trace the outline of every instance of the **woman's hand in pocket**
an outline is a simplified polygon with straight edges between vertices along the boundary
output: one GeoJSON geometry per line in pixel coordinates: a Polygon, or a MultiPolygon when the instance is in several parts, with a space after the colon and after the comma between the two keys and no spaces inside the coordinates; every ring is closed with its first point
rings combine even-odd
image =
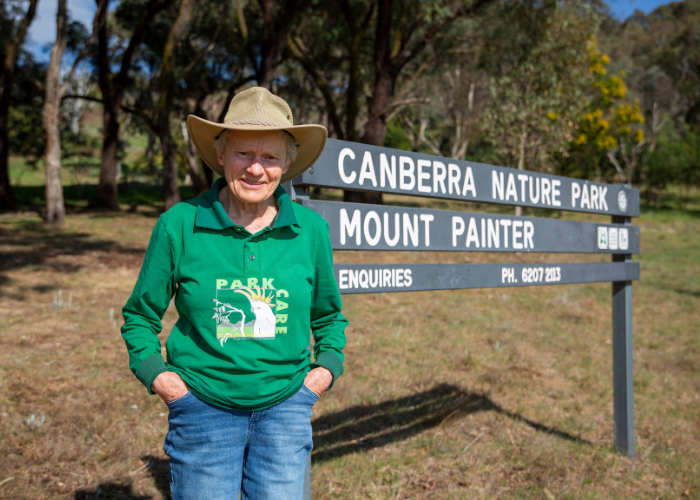
{"type": "Polygon", "coordinates": [[[304,385],[319,396],[330,386],[333,380],[333,376],[329,370],[323,367],[316,367],[308,372],[304,381],[304,385]]]}
{"type": "Polygon", "coordinates": [[[186,384],[177,373],[166,371],[159,374],[152,384],[152,391],[159,395],[163,401],[167,403],[175,400],[185,395],[189,390],[186,384]]]}

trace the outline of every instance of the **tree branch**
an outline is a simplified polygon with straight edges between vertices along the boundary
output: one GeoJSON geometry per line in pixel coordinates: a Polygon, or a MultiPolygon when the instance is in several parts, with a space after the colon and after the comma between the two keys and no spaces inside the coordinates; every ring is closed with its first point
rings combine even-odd
{"type": "MultiPolygon", "coordinates": [[[[144,120],[149,127],[155,131],[157,131],[157,125],[152,121],[150,117],[140,110],[123,105],[119,105],[121,109],[126,112],[137,116],[144,120]]],[[[68,99],[81,99],[102,104],[105,102],[101,99],[93,97],[72,94],[68,94],[61,97],[61,101],[68,99]]]]}
{"type": "Polygon", "coordinates": [[[618,145],[607,152],[608,159],[613,165],[616,169],[619,175],[621,182],[626,183],[626,177],[622,168],[617,160],[616,155],[619,148],[618,145]]]}
{"type": "Polygon", "coordinates": [[[66,76],[59,90],[59,95],[65,93],[74,77],[76,71],[81,62],[87,57],[93,44],[95,43],[100,26],[101,12],[102,9],[106,9],[108,5],[108,0],[99,0],[96,13],[95,13],[93,21],[93,31],[78,55],[74,61],[72,66],[69,72],[66,76]]]}
{"type": "Polygon", "coordinates": [[[126,83],[131,65],[131,60],[135,51],[137,46],[140,44],[142,35],[144,34],[150,23],[157,13],[166,8],[174,2],[174,0],[164,0],[161,2],[158,0],[149,0],[144,12],[139,22],[132,33],[131,38],[127,47],[122,56],[122,61],[119,73],[114,81],[114,86],[117,87],[117,95],[115,101],[120,102],[126,83]]]}
{"type": "Polygon", "coordinates": [[[392,68],[397,75],[403,67],[406,64],[420,53],[429,43],[433,41],[440,30],[445,26],[460,17],[474,14],[488,4],[495,2],[495,0],[476,0],[476,2],[469,7],[464,9],[460,9],[431,26],[426,33],[413,49],[409,50],[405,48],[396,55],[392,60],[392,68]]]}
{"type": "Polygon", "coordinates": [[[327,83],[308,56],[302,41],[297,37],[290,37],[287,43],[288,48],[294,57],[299,61],[306,71],[311,77],[323,96],[334,128],[339,139],[343,140],[345,137],[333,98],[331,90],[327,83]]]}

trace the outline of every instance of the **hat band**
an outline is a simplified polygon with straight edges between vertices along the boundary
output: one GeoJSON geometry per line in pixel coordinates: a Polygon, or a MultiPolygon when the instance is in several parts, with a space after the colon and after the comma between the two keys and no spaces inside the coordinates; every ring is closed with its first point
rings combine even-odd
{"type": "Polygon", "coordinates": [[[234,121],[229,121],[224,123],[227,125],[254,125],[267,126],[284,127],[289,126],[275,122],[256,120],[238,120],[234,121]]]}

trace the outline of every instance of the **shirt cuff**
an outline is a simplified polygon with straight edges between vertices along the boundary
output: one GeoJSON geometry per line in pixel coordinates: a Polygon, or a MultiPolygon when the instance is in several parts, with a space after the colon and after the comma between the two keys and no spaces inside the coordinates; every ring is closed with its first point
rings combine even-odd
{"type": "Polygon", "coordinates": [[[336,380],[343,372],[343,364],[339,357],[334,352],[328,351],[324,351],[319,354],[315,362],[311,363],[311,369],[318,367],[323,367],[329,370],[333,376],[333,380],[328,388],[328,390],[332,388],[336,380]]]}
{"type": "Polygon", "coordinates": [[[135,375],[145,386],[151,395],[155,394],[151,388],[153,382],[159,374],[168,370],[161,354],[153,354],[144,360],[136,371],[135,375]]]}

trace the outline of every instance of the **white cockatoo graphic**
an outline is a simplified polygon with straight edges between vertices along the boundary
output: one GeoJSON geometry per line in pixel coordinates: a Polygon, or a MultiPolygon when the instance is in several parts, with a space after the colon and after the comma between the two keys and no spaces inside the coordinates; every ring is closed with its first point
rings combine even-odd
{"type": "Polygon", "coordinates": [[[256,285],[254,290],[248,287],[243,287],[235,290],[235,293],[239,293],[247,297],[250,303],[251,310],[255,315],[254,329],[253,337],[275,337],[276,316],[272,309],[275,305],[270,303],[275,295],[275,290],[271,291],[270,295],[266,297],[266,292],[256,285]]]}

